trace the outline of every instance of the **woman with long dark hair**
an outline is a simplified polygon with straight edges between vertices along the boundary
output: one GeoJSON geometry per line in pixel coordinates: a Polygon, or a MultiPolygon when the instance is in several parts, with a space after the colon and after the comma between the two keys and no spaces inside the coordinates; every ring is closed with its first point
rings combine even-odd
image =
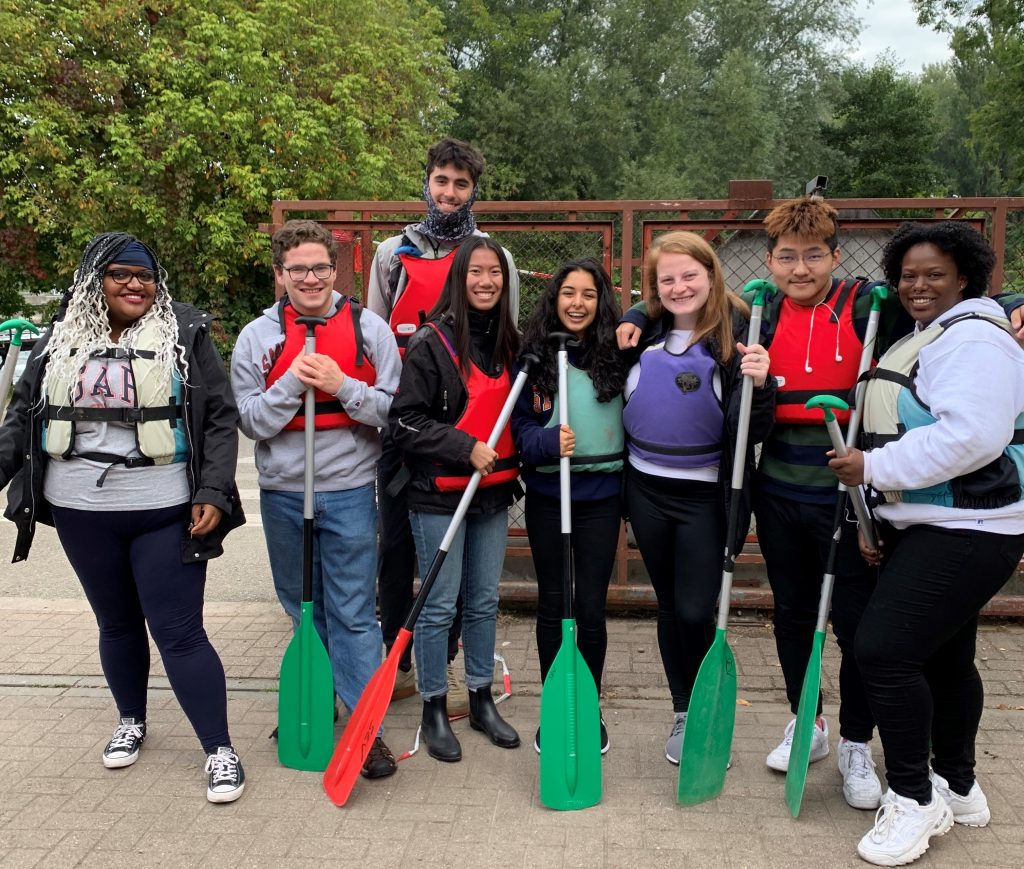
{"type": "MultiPolygon", "coordinates": [[[[541,359],[532,369],[528,386],[519,397],[512,419],[513,437],[523,461],[522,476],[526,487],[525,516],[538,585],[536,636],[543,682],[560,648],[563,601],[560,514],[559,459],[570,456],[572,541],[575,572],[574,608],[579,649],[600,691],[607,641],[605,606],[621,521],[621,490],[623,459],[622,395],[627,369],[616,345],[615,328],[622,313],[606,272],[597,261],[586,257],[564,264],[552,278],[533,311],[524,331],[523,350],[541,359]],[[554,332],[570,333],[577,342],[568,348],[568,383],[569,425],[559,426],[557,348],[549,337],[554,332]]],[[[601,753],[609,749],[608,733],[601,721],[601,753]]],[[[541,751],[539,729],[533,747],[541,751]]]]}
{"type": "Polygon", "coordinates": [[[511,389],[510,368],[520,343],[508,299],[508,262],[501,247],[490,238],[474,236],[461,243],[437,304],[408,345],[398,393],[390,410],[389,427],[411,473],[408,492],[410,518],[422,576],[426,574],[474,470],[482,474],[480,487],[421,612],[414,639],[419,690],[423,698],[422,735],[430,756],[449,762],[461,760],[461,747],[449,723],[447,708],[448,635],[461,587],[464,604],[462,628],[471,728],[483,731],[498,747],[516,748],[520,741],[517,732],[499,715],[491,694],[499,582],[507,540],[507,511],[512,502],[518,474],[518,458],[507,426],[494,450],[486,442],[511,389]]]}

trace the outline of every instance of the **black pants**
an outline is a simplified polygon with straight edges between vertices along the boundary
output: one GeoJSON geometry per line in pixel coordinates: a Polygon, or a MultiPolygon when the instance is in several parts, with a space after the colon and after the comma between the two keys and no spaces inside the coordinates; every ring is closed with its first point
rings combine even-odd
{"type": "MultiPolygon", "coordinates": [[[[381,432],[382,454],[377,467],[377,494],[380,525],[378,563],[378,600],[383,638],[386,648],[390,650],[408,614],[413,598],[413,582],[416,566],[416,550],[409,519],[407,496],[404,488],[396,495],[389,495],[386,489],[402,469],[404,453],[395,445],[386,427],[381,432]]],[[[448,648],[449,663],[457,657],[462,617],[462,597],[461,592],[456,603],[456,615],[449,635],[448,648]]],[[[400,667],[407,672],[411,666],[412,643],[403,655],[400,667]]]]}
{"type": "MultiPolygon", "coordinates": [[[[754,484],[754,503],[758,537],[774,599],[774,633],[791,711],[796,714],[814,635],[822,581],[834,531],[835,504],[808,504],[764,493],[754,484]]],[[[877,569],[868,566],[859,553],[856,524],[851,509],[846,508],[835,566],[835,581],[831,605],[832,626],[841,652],[839,681],[840,697],[840,734],[851,741],[866,742],[872,738],[874,722],[853,649],[857,627],[877,582],[877,569]]],[[[822,709],[819,695],[818,712],[822,709]]]]}
{"type": "Polygon", "coordinates": [[[187,533],[190,511],[188,504],[164,509],[103,512],[51,507],[59,539],[80,581],[99,626],[99,655],[103,671],[121,717],[146,718],[150,659],[147,623],[175,695],[207,754],[231,744],[228,731],[225,674],[220,660],[203,627],[203,604],[207,562],[182,564],[181,539],[187,533]]]}
{"type": "MultiPolygon", "coordinates": [[[[605,609],[608,588],[614,564],[621,519],[620,498],[616,495],[602,500],[573,502],[571,534],[575,583],[573,599],[578,647],[600,691],[607,644],[605,609]]],[[[536,636],[542,682],[562,645],[561,624],[563,617],[563,565],[559,499],[548,497],[527,489],[525,501],[525,517],[538,585],[536,636]]]]}
{"type": "Polygon", "coordinates": [[[719,595],[726,528],[721,489],[717,483],[670,479],[644,474],[630,468],[627,473],[626,498],[632,528],[658,601],[657,632],[660,652],[671,692],[675,712],[687,711],[697,672],[713,640],[715,631],[715,605],[719,595]]]}
{"type": "Polygon", "coordinates": [[[958,793],[966,795],[974,782],[975,742],[983,706],[983,685],[974,662],[978,614],[982,606],[1008,581],[1024,552],[1024,537],[914,525],[901,532],[890,528],[882,532],[886,555],[877,587],[862,618],[854,646],[882,742],[888,783],[894,793],[926,803],[932,798],[928,772],[930,739],[933,769],[958,793]]]}

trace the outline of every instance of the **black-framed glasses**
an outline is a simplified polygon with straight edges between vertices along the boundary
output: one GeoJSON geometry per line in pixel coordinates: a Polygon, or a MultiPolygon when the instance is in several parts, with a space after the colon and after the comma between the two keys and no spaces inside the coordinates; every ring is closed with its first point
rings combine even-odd
{"type": "Polygon", "coordinates": [[[324,263],[315,265],[311,267],[299,266],[286,267],[282,270],[287,273],[292,280],[297,282],[305,280],[310,272],[319,280],[324,280],[330,277],[333,272],[335,267],[331,264],[324,263]]]}
{"type": "Polygon", "coordinates": [[[137,279],[142,285],[147,286],[154,285],[157,281],[157,275],[154,271],[146,269],[135,271],[130,271],[126,269],[110,269],[104,272],[104,277],[109,277],[114,283],[124,286],[130,284],[133,279],[137,279]]]}

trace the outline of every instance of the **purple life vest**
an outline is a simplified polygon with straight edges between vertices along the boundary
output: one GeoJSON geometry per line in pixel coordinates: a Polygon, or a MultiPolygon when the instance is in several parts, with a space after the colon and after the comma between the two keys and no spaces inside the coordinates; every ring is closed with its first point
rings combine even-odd
{"type": "Polygon", "coordinates": [[[646,461],[671,468],[695,469],[715,466],[720,462],[724,424],[724,410],[714,390],[713,378],[717,363],[701,341],[677,356],[661,347],[651,349],[641,354],[639,379],[623,410],[623,422],[630,454],[646,461]]]}

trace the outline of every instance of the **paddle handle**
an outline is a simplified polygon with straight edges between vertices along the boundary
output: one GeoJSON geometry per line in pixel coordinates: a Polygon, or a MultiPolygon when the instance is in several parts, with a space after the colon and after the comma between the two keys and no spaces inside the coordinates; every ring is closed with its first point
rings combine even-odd
{"type": "Polygon", "coordinates": [[[22,331],[29,331],[39,335],[39,328],[27,320],[13,319],[0,323],[0,332],[12,330],[12,334],[4,364],[0,370],[0,411],[2,411],[6,402],[8,392],[13,382],[16,365],[22,344],[22,331]]]}
{"type": "MultiPolygon", "coordinates": [[[[425,602],[426,598],[442,567],[446,556],[467,512],[480,483],[482,476],[481,471],[474,471],[451,519],[443,538],[424,578],[404,624],[403,628],[411,633],[425,602]]],[[[522,367],[515,380],[486,444],[493,449],[496,445],[511,416],[514,407],[524,387],[531,367],[539,361],[535,355],[525,353],[521,359],[522,367]]]]}
{"type": "MultiPolygon", "coordinates": [[[[303,561],[302,602],[312,601],[314,487],[315,479],[315,395],[313,386],[307,386],[304,395],[304,473],[303,526],[303,561]]],[[[301,316],[296,318],[296,323],[306,327],[304,350],[305,355],[312,355],[316,353],[316,342],[315,331],[318,326],[326,325],[326,321],[323,317],[301,316]]]]}
{"type": "MultiPolygon", "coordinates": [[[[736,553],[732,551],[739,518],[740,499],[743,485],[754,384],[752,376],[744,375],[742,384],[738,424],[731,480],[731,493],[717,623],[716,628],[724,631],[727,626],[736,553]]],[[[764,289],[758,286],[752,307],[747,336],[747,346],[759,342],[764,302],[764,289]]]]}
{"type": "MultiPolygon", "coordinates": [[[[560,504],[560,526],[562,542],[562,577],[563,619],[573,619],[573,571],[571,533],[572,522],[571,515],[571,457],[560,455],[559,464],[560,504]]],[[[557,362],[559,419],[559,445],[561,441],[561,426],[569,426],[568,397],[568,346],[578,346],[578,341],[568,332],[555,332],[548,335],[548,340],[558,343],[557,362]]]]}
{"type": "MultiPolygon", "coordinates": [[[[869,548],[877,549],[872,519],[867,507],[862,489],[858,486],[849,490],[850,499],[860,527],[861,532],[869,548]]],[[[841,458],[849,454],[838,421],[832,412],[826,409],[825,416],[825,424],[837,456],[841,458]]]]}

